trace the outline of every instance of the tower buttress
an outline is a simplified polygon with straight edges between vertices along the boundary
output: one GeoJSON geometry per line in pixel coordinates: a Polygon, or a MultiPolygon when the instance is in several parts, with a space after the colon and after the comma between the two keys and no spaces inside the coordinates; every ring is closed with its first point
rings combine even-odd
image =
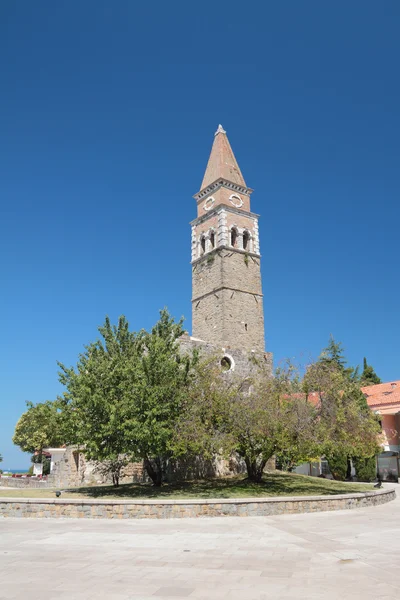
{"type": "Polygon", "coordinates": [[[191,243],[192,255],[192,328],[194,337],[219,347],[258,352],[264,352],[264,333],[263,300],[261,285],[258,215],[250,211],[250,196],[253,190],[247,186],[234,155],[225,131],[220,124],[216,132],[210,156],[200,190],[194,197],[197,203],[197,218],[191,223],[192,229],[191,243]]]}

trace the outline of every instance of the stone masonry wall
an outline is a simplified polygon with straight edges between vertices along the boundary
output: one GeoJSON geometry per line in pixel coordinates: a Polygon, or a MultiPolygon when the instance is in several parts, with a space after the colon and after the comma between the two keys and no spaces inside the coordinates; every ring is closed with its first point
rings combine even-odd
{"type": "Polygon", "coordinates": [[[394,489],[387,489],[381,491],[333,496],[289,497],[257,499],[195,500],[139,500],[135,501],[129,500],[47,499],[22,499],[0,498],[0,517],[45,518],[85,518],[108,519],[153,518],[217,517],[226,516],[262,516],[352,509],[379,505],[395,499],[394,489]]]}
{"type": "MultiPolygon", "coordinates": [[[[67,447],[63,459],[56,464],[52,473],[45,482],[31,479],[21,480],[9,479],[17,484],[13,486],[11,482],[7,487],[42,488],[57,488],[64,489],[97,485],[102,484],[112,484],[111,477],[102,476],[96,471],[94,463],[86,460],[82,452],[78,453],[74,447],[67,447]]],[[[189,457],[174,461],[172,459],[168,465],[166,478],[169,482],[185,480],[224,477],[247,473],[244,461],[237,456],[226,459],[216,455],[212,460],[206,460],[199,457],[189,457]]],[[[143,462],[130,463],[122,470],[120,483],[144,483],[150,480],[143,466],[143,462]]],[[[272,458],[266,465],[266,471],[274,470],[276,462],[272,458]]],[[[0,487],[6,487],[7,483],[3,485],[5,478],[0,480],[0,487]]]]}
{"type": "Polygon", "coordinates": [[[209,356],[214,356],[218,359],[226,355],[233,359],[234,367],[234,373],[242,377],[248,376],[255,372],[259,367],[259,365],[263,365],[272,375],[273,361],[273,354],[267,352],[257,353],[249,352],[245,350],[234,348],[230,349],[220,347],[189,336],[187,333],[178,340],[183,353],[184,352],[191,352],[195,349],[200,352],[200,356],[206,357],[209,356]]]}
{"type": "MultiPolygon", "coordinates": [[[[48,477],[48,486],[52,487],[69,488],[102,484],[112,484],[111,478],[100,474],[96,469],[96,463],[87,460],[83,452],[72,446],[68,446],[65,450],[63,457],[56,463],[52,472],[48,477]]],[[[139,483],[147,481],[147,477],[144,471],[142,462],[130,463],[122,470],[120,483],[130,483],[134,482],[139,483]]]]}
{"type": "Polygon", "coordinates": [[[28,489],[26,488],[35,489],[45,489],[50,486],[46,479],[39,479],[34,477],[18,478],[6,477],[2,476],[4,477],[0,477],[0,488],[13,488],[28,489]]]}
{"type": "Polygon", "coordinates": [[[58,462],[56,462],[51,473],[48,477],[49,485],[53,487],[78,487],[82,485],[101,482],[99,477],[98,482],[93,474],[92,478],[93,467],[86,459],[82,452],[72,446],[65,448],[65,452],[58,462]]]}
{"type": "Polygon", "coordinates": [[[241,251],[224,248],[203,257],[193,264],[193,290],[192,309],[193,321],[192,328],[194,337],[224,348],[237,348],[249,351],[264,352],[264,325],[260,267],[259,258],[241,251]]]}

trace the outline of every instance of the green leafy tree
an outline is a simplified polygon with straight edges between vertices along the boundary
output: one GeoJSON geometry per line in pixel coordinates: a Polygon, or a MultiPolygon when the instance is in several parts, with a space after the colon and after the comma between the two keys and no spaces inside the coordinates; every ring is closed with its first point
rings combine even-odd
{"type": "Polygon", "coordinates": [[[150,332],[130,333],[127,319],[121,317],[117,326],[112,326],[108,318],[99,330],[102,339],[90,344],[80,356],[76,368],[68,368],[60,363],[60,382],[66,386],[66,392],[59,401],[69,425],[69,442],[80,444],[88,458],[104,465],[109,465],[113,480],[117,484],[124,461],[143,459],[146,471],[155,485],[160,486],[165,475],[169,459],[172,455],[171,444],[190,377],[190,371],[193,360],[190,355],[181,355],[177,340],[183,333],[182,320],[176,324],[165,308],[160,314],[160,319],[150,332]]]}
{"type": "Polygon", "coordinates": [[[280,447],[276,453],[276,458],[277,464],[282,470],[291,471],[299,464],[306,462],[312,462],[318,460],[321,452],[321,441],[319,437],[318,424],[318,412],[315,407],[309,400],[305,394],[294,392],[287,398],[283,399],[282,403],[284,423],[283,435],[280,443],[280,447]]]}
{"type": "Polygon", "coordinates": [[[232,453],[235,441],[226,426],[226,415],[230,403],[235,401],[237,395],[240,390],[240,384],[221,369],[220,356],[212,356],[198,361],[193,372],[184,400],[180,417],[177,422],[175,433],[171,441],[170,448],[175,458],[200,456],[206,459],[211,459],[216,455],[227,457],[232,453]]]}
{"type": "Polygon", "coordinates": [[[292,395],[296,385],[296,378],[292,368],[278,369],[273,377],[261,368],[249,378],[243,381],[230,372],[222,372],[217,359],[212,359],[199,364],[186,400],[185,411],[180,421],[175,440],[179,447],[175,450],[175,454],[190,452],[209,457],[220,452],[227,457],[236,452],[245,462],[249,479],[255,482],[260,482],[267,462],[276,452],[291,452],[295,460],[311,451],[313,408],[305,399],[304,394],[299,397],[292,395]]]}
{"type": "Polygon", "coordinates": [[[146,470],[155,485],[159,486],[165,477],[169,459],[173,456],[173,441],[191,379],[191,369],[197,358],[187,354],[182,354],[177,340],[183,334],[182,319],[176,324],[165,309],[160,314],[160,319],[150,332],[142,336],[132,400],[128,406],[124,428],[128,437],[134,441],[136,447],[135,455],[143,459],[146,470]]]}
{"type": "Polygon", "coordinates": [[[357,382],[348,377],[347,373],[334,362],[317,361],[307,372],[304,379],[304,386],[308,393],[311,389],[318,400],[318,435],[321,445],[321,453],[327,457],[333,475],[341,479],[346,477],[348,459],[353,457],[368,458],[377,451],[380,433],[380,426],[377,418],[370,410],[357,382]],[[342,465],[346,464],[346,468],[342,465]]]}
{"type": "Polygon", "coordinates": [[[365,386],[374,385],[382,383],[381,379],[377,375],[374,370],[372,366],[367,364],[367,360],[364,356],[363,365],[363,370],[361,374],[360,381],[360,386],[365,386]]]}
{"type": "Polygon", "coordinates": [[[360,481],[364,481],[371,482],[376,479],[377,471],[376,459],[375,454],[374,456],[363,458],[355,457],[353,460],[357,478],[360,481]]]}
{"type": "MultiPolygon", "coordinates": [[[[323,351],[318,361],[308,368],[304,378],[304,389],[318,394],[321,414],[319,423],[324,451],[334,476],[340,479],[350,476],[350,460],[358,457],[361,461],[378,451],[380,428],[376,418],[370,410],[360,387],[364,384],[362,378],[358,374],[358,368],[348,367],[343,352],[343,347],[331,336],[328,346],[323,351]],[[347,465],[346,469],[342,466],[347,465]]],[[[367,375],[371,372],[367,369],[367,375]]],[[[366,365],[364,360],[364,371],[366,365]]]]}
{"type": "Polygon", "coordinates": [[[58,399],[66,424],[67,437],[68,443],[80,446],[88,459],[105,466],[101,474],[109,474],[115,485],[118,485],[121,468],[121,463],[128,462],[129,441],[126,437],[123,425],[133,383],[132,371],[137,360],[140,335],[130,332],[127,320],[121,316],[117,326],[113,326],[107,317],[103,326],[99,328],[101,339],[89,344],[79,358],[76,368],[68,367],[60,363],[59,380],[66,388],[66,392],[58,399]]]}
{"type": "Polygon", "coordinates": [[[40,463],[42,456],[42,451],[44,447],[57,447],[62,445],[65,441],[63,426],[63,420],[56,403],[51,401],[35,404],[27,402],[28,410],[21,416],[16,425],[13,437],[13,443],[20,447],[23,452],[28,452],[32,454],[38,453],[40,463]]]}
{"type": "Polygon", "coordinates": [[[342,345],[340,342],[336,342],[333,336],[331,334],[327,347],[323,349],[318,361],[317,364],[327,367],[332,367],[338,370],[343,375],[353,381],[357,381],[358,377],[358,367],[356,368],[345,366],[347,365],[347,361],[344,356],[344,350],[342,345]]]}
{"type": "Polygon", "coordinates": [[[328,454],[327,453],[326,457],[328,461],[330,471],[334,479],[337,480],[343,481],[346,479],[348,472],[348,457],[346,453],[335,452],[328,454]]]}

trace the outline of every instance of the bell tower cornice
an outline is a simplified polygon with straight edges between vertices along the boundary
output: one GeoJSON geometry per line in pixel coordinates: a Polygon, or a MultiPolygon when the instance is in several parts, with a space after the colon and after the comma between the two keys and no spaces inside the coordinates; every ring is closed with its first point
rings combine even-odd
{"type": "Polygon", "coordinates": [[[223,187],[237,192],[245,194],[249,196],[254,190],[245,186],[240,185],[223,178],[219,178],[213,182],[206,187],[202,189],[197,193],[193,196],[196,200],[198,202],[204,199],[209,195],[213,193],[219,189],[223,187]]]}
{"type": "Polygon", "coordinates": [[[203,215],[199,216],[195,219],[190,222],[190,225],[197,225],[207,221],[211,217],[219,214],[222,212],[226,212],[230,213],[234,215],[243,216],[255,219],[258,219],[260,215],[252,212],[227,206],[224,204],[220,204],[220,205],[213,207],[210,211],[203,215]]]}

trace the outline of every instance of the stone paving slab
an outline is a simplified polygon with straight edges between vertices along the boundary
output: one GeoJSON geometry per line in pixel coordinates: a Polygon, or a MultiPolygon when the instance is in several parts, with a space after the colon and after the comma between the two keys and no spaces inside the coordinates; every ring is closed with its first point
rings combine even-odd
{"type": "Polygon", "coordinates": [[[128,520],[120,521],[80,519],[2,519],[0,524],[0,600],[149,600],[176,600],[184,598],[196,600],[315,600],[393,600],[399,598],[398,579],[400,560],[400,497],[394,501],[380,506],[348,511],[246,518],[233,517],[174,520],[128,520]]]}

